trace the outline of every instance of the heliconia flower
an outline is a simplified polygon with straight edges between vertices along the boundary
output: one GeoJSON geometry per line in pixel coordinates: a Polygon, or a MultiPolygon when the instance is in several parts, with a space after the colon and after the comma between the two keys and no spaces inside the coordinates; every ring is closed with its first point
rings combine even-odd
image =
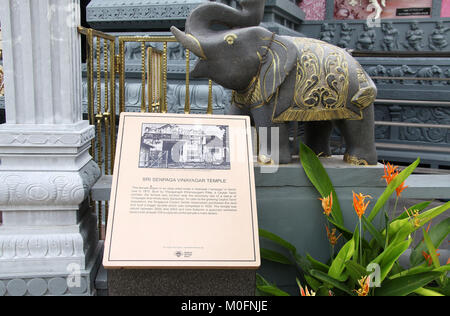
{"type": "Polygon", "coordinates": [[[364,203],[366,198],[368,198],[372,199],[373,198],[369,195],[365,195],[361,194],[362,193],[356,194],[354,191],[353,193],[353,205],[356,212],[360,220],[365,213],[365,212],[370,202],[364,203]]]}
{"type": "Polygon", "coordinates": [[[398,174],[398,166],[391,165],[388,161],[387,166],[385,163],[384,168],[384,175],[382,178],[386,180],[387,185],[389,185],[392,181],[398,174]]]}
{"type": "Polygon", "coordinates": [[[403,182],[400,186],[396,188],[396,191],[397,197],[400,197],[402,192],[407,188],[409,187],[407,186],[405,186],[405,182],[403,182]]]}
{"type": "Polygon", "coordinates": [[[450,265],[450,257],[447,261],[446,265],[450,265]]]}
{"type": "Polygon", "coordinates": [[[327,197],[318,199],[322,201],[322,207],[324,211],[324,214],[328,216],[332,213],[333,198],[333,194],[331,192],[330,195],[327,197]]]}
{"type": "MultiPolygon", "coordinates": [[[[388,185],[398,176],[399,172],[398,170],[398,166],[390,165],[392,164],[388,163],[384,165],[384,175],[382,178],[386,180],[387,185],[388,185]]],[[[396,191],[397,197],[400,197],[402,192],[409,186],[405,186],[405,182],[404,182],[396,188],[396,191]]]]}
{"type": "Polygon", "coordinates": [[[342,234],[336,237],[336,230],[334,227],[331,232],[331,234],[329,229],[325,224],[325,226],[327,233],[328,239],[331,245],[334,246],[336,245],[338,241],[342,236],[342,234]]]}
{"type": "Polygon", "coordinates": [[[356,290],[354,290],[360,297],[364,297],[368,296],[370,289],[370,278],[371,277],[367,276],[365,277],[364,277],[360,280],[358,282],[360,289],[356,290]]]}
{"type": "Polygon", "coordinates": [[[306,288],[300,287],[301,295],[302,296],[304,297],[309,296],[311,297],[316,296],[316,293],[311,290],[312,291],[309,291],[307,286],[304,287],[306,288]]]}
{"type": "MultiPolygon", "coordinates": [[[[433,260],[431,255],[424,251],[423,250],[422,254],[424,257],[429,266],[431,266],[433,264],[433,260]]],[[[440,254],[436,252],[437,257],[441,256],[440,255],[440,254]]]]}

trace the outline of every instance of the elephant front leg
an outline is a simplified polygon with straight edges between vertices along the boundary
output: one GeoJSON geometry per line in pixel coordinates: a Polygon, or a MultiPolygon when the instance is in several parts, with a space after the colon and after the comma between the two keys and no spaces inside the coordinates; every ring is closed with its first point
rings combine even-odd
{"type": "Polygon", "coordinates": [[[348,163],[356,165],[377,165],[377,155],[375,143],[374,108],[373,105],[363,110],[363,119],[354,121],[344,120],[336,121],[336,125],[343,135],[346,145],[346,153],[343,159],[348,163]]]}
{"type": "Polygon", "coordinates": [[[276,164],[285,164],[290,163],[292,159],[291,155],[289,139],[289,129],[287,123],[276,124],[271,121],[271,115],[272,115],[270,107],[266,106],[259,109],[253,110],[251,112],[258,134],[258,145],[259,147],[258,158],[261,163],[268,163],[272,162],[276,164]]]}
{"type": "Polygon", "coordinates": [[[328,121],[324,121],[322,122],[305,122],[304,143],[309,147],[319,156],[323,157],[327,157],[331,156],[330,142],[330,138],[333,127],[332,122],[328,121]]]}

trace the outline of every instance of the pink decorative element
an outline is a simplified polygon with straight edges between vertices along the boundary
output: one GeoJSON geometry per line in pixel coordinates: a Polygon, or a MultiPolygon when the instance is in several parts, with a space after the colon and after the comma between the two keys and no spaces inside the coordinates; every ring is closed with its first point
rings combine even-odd
{"type": "Polygon", "coordinates": [[[450,0],[442,0],[442,6],[441,13],[441,17],[450,17],[450,0]]]}
{"type": "MultiPolygon", "coordinates": [[[[335,0],[335,6],[334,17],[338,20],[363,20],[368,18],[369,16],[374,17],[374,8],[371,12],[366,10],[370,4],[370,0],[356,0],[355,5],[351,5],[352,0],[335,0]]],[[[387,0],[381,16],[382,19],[421,18],[429,18],[430,16],[423,15],[419,16],[397,16],[397,9],[418,8],[432,8],[432,0],[387,0]]],[[[442,2],[444,11],[444,4],[447,3],[450,7],[450,0],[443,0],[442,2]]],[[[450,9],[447,9],[448,15],[450,17],[450,9]]]]}
{"type": "Polygon", "coordinates": [[[326,14],[326,0],[303,0],[299,5],[301,9],[305,12],[306,16],[306,20],[325,20],[326,14]]]}

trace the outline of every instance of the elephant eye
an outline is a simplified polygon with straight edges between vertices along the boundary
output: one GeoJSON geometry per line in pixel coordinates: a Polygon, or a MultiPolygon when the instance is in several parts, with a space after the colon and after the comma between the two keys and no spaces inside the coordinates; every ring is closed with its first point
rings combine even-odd
{"type": "Polygon", "coordinates": [[[224,37],[224,41],[227,42],[228,45],[233,45],[236,39],[237,39],[237,35],[235,34],[228,34],[224,37]]]}

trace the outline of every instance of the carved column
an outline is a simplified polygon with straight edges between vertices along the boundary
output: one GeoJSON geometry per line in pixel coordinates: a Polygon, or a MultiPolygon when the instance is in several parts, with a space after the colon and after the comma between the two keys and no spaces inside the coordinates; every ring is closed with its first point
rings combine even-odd
{"type": "Polygon", "coordinates": [[[6,124],[0,125],[0,209],[3,219],[0,229],[0,295],[60,295],[93,293],[92,278],[99,252],[96,229],[96,217],[91,214],[87,200],[92,186],[100,174],[100,170],[89,154],[90,142],[95,135],[94,130],[87,122],[82,120],[80,38],[76,31],[79,21],[79,0],[2,0],[0,12],[3,40],[3,60],[5,76],[5,94],[6,124]]]}

